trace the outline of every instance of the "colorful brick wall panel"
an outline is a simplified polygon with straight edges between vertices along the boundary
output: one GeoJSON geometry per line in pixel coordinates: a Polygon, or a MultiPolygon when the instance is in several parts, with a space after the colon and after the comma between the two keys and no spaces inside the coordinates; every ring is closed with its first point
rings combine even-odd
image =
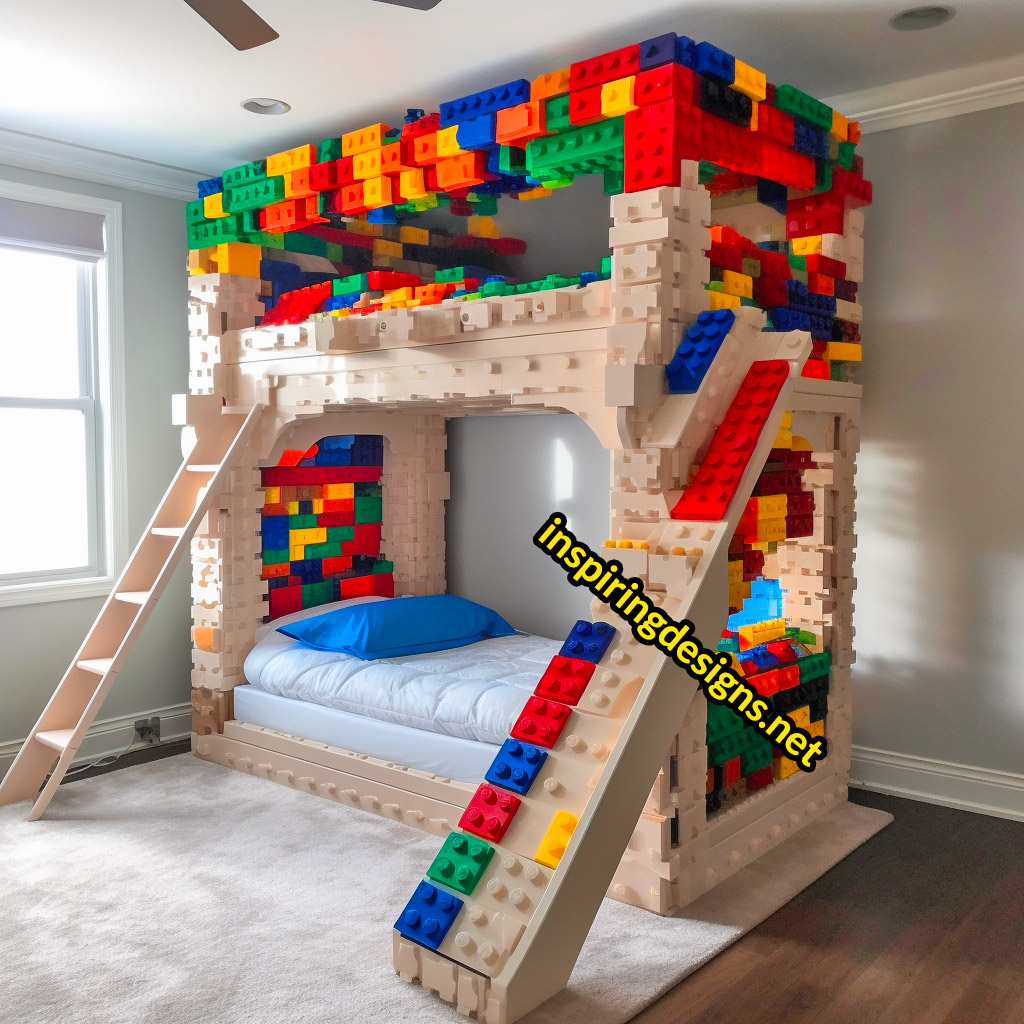
{"type": "Polygon", "coordinates": [[[268,584],[269,620],[303,609],[356,596],[394,596],[392,564],[381,556],[383,438],[375,435],[339,435],[323,439],[307,451],[285,450],[276,466],[261,469],[264,503],[261,518],[263,578],[268,584]]]}

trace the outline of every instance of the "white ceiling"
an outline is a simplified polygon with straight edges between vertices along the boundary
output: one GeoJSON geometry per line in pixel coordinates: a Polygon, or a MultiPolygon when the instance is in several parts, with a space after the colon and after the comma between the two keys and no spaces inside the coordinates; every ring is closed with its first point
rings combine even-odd
{"type": "Polygon", "coordinates": [[[278,40],[248,52],[237,52],[180,0],[25,0],[5,5],[0,46],[0,127],[212,175],[228,166],[381,119],[396,125],[408,106],[437,109],[438,102],[517,77],[530,78],[578,59],[670,30],[711,41],[765,71],[771,81],[791,83],[818,97],[833,96],[1024,52],[1024,21],[1019,0],[953,0],[958,15],[946,26],[920,33],[896,32],[886,22],[893,13],[922,0],[591,0],[445,0],[429,13],[407,10],[367,0],[250,0],[251,6],[281,34],[278,40]],[[294,109],[282,117],[258,116],[240,109],[239,102],[254,95],[285,99],[294,109]]]}

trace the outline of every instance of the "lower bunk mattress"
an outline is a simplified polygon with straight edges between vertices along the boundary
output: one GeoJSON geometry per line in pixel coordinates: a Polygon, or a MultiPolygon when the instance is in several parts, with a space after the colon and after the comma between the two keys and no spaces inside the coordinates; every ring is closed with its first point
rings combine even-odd
{"type": "Polygon", "coordinates": [[[497,751],[497,745],[433,732],[378,720],[305,701],[264,692],[251,685],[242,685],[234,689],[234,716],[237,721],[264,727],[461,781],[476,782],[482,778],[491,764],[497,751]]]}

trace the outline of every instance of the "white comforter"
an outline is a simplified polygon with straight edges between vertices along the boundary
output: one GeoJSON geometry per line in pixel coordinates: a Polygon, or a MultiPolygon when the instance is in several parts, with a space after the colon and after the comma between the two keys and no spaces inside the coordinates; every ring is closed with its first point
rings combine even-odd
{"type": "Polygon", "coordinates": [[[423,730],[496,744],[502,743],[561,642],[530,635],[516,635],[490,639],[452,650],[367,662],[345,654],[314,650],[273,630],[254,647],[244,662],[244,674],[251,685],[264,691],[423,730]]]}

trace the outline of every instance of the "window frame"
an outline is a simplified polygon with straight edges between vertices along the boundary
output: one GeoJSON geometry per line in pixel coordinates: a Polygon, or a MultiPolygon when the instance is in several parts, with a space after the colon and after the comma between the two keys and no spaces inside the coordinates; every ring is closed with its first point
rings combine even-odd
{"type": "MultiPolygon", "coordinates": [[[[0,577],[0,607],[108,596],[128,557],[124,368],[122,206],[118,201],[24,184],[0,179],[0,197],[103,216],[106,254],[95,262],[81,262],[78,268],[80,369],[83,396],[63,399],[4,399],[4,407],[31,408],[82,409],[86,421],[90,530],[89,566],[0,577]],[[90,429],[94,443],[88,444],[90,429]]],[[[22,246],[43,252],[74,257],[84,253],[57,245],[22,246]]]]}

